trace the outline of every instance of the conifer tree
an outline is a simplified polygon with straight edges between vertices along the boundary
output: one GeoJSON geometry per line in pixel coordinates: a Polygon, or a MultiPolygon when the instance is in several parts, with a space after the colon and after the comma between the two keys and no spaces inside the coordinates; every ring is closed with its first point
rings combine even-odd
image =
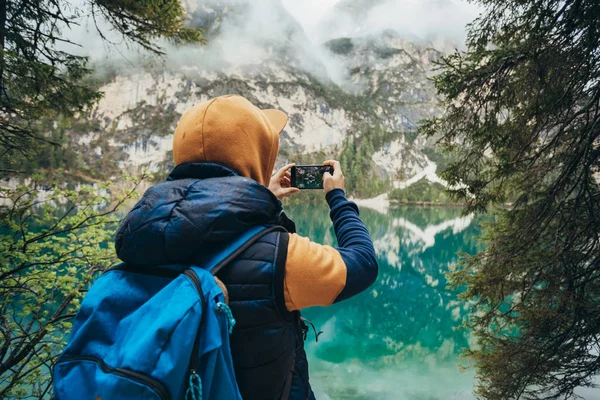
{"type": "Polygon", "coordinates": [[[51,398],[52,386],[50,372],[65,342],[80,301],[95,277],[117,261],[112,243],[119,212],[124,204],[137,196],[136,190],[139,180],[134,179],[130,188],[128,178],[117,187],[101,182],[96,187],[84,186],[73,189],[59,183],[50,188],[38,173],[40,169],[73,169],[78,163],[78,155],[67,147],[60,147],[65,139],[65,130],[70,116],[96,101],[100,94],[82,81],[90,72],[86,58],[64,51],[64,43],[73,44],[68,33],[69,27],[79,22],[81,15],[91,15],[94,21],[104,20],[129,43],[140,47],[150,54],[161,55],[162,51],[155,40],[162,37],[174,42],[202,42],[202,32],[184,27],[184,11],[179,0],[87,0],[78,4],[65,0],[16,0],[0,2],[0,172],[10,172],[15,168],[30,177],[15,187],[0,187],[0,398],[51,398]]]}
{"type": "Polygon", "coordinates": [[[456,53],[444,59],[435,83],[439,93],[445,97],[445,114],[424,124],[424,133],[442,136],[441,142],[459,156],[444,173],[445,179],[457,186],[453,193],[468,204],[467,211],[484,211],[497,204],[512,201],[486,229],[487,250],[465,258],[451,276],[454,286],[464,290],[461,296],[473,304],[467,323],[479,341],[479,346],[467,352],[475,365],[478,379],[477,396],[483,399],[571,399],[577,386],[591,386],[600,372],[600,196],[598,184],[600,161],[600,3],[596,0],[479,0],[485,11],[469,28],[467,52],[456,53]]]}
{"type": "Polygon", "coordinates": [[[0,159],[5,161],[17,152],[27,152],[36,141],[55,143],[36,130],[36,124],[39,120],[71,115],[98,100],[100,94],[93,88],[82,84],[82,79],[90,73],[87,57],[76,55],[64,50],[69,45],[87,45],[68,35],[70,28],[82,22],[83,16],[91,15],[100,35],[105,38],[106,32],[102,29],[109,29],[122,36],[126,43],[138,46],[151,54],[159,55],[163,52],[156,39],[163,38],[178,43],[203,42],[202,31],[185,27],[184,10],[179,0],[93,0],[77,3],[67,0],[12,0],[0,2],[0,159]],[[108,28],[100,28],[100,21],[107,21],[108,28]]]}

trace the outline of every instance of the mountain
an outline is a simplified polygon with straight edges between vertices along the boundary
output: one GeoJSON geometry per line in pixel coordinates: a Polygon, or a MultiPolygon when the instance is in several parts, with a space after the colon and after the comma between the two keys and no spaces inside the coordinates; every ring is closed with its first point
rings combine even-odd
{"type": "MultiPolygon", "coordinates": [[[[117,179],[122,171],[137,172],[144,167],[163,176],[171,167],[171,137],[179,118],[185,110],[200,102],[216,96],[233,93],[242,95],[261,108],[279,108],[289,115],[289,123],[281,136],[279,164],[289,161],[320,162],[327,157],[344,157],[346,170],[351,169],[355,160],[360,178],[386,183],[357,192],[361,196],[391,188],[391,181],[395,186],[433,165],[430,157],[436,154],[429,143],[414,133],[420,119],[439,114],[438,100],[430,79],[434,64],[443,54],[431,46],[413,43],[392,30],[361,36],[335,38],[316,46],[306,36],[302,28],[277,0],[255,3],[248,0],[206,1],[197,3],[186,0],[192,23],[205,29],[209,44],[203,47],[169,48],[166,63],[136,68],[124,67],[120,61],[107,60],[95,68],[103,72],[94,78],[105,96],[93,109],[62,127],[68,137],[70,150],[76,153],[82,165],[82,174],[97,178],[117,179]]],[[[348,6],[353,11],[366,1],[346,1],[338,7],[348,6]]]]}

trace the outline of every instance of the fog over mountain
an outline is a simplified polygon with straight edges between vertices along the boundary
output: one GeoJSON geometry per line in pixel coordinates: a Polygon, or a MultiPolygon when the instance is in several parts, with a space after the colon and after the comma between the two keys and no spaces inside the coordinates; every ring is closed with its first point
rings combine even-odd
{"type": "MultiPolygon", "coordinates": [[[[324,44],[330,40],[342,37],[356,38],[374,36],[390,31],[415,44],[429,46],[443,52],[464,47],[465,25],[475,19],[479,11],[477,7],[463,0],[257,0],[181,0],[189,14],[190,24],[205,29],[210,40],[208,46],[175,48],[166,44],[169,66],[192,63],[204,66],[220,67],[222,62],[241,66],[259,63],[273,55],[273,48],[277,47],[290,55],[307,71],[319,77],[329,69],[334,79],[339,78],[340,68],[339,62],[324,44]]],[[[122,63],[130,68],[137,67],[145,62],[138,49],[131,48],[112,32],[101,20],[98,24],[103,33],[113,44],[106,44],[100,36],[93,20],[83,17],[80,25],[71,27],[71,38],[83,47],[74,50],[100,63],[122,63]]],[[[83,5],[83,0],[74,0],[75,7],[83,5]]]]}
{"type": "Polygon", "coordinates": [[[103,45],[93,24],[85,20],[72,31],[73,37],[87,43],[79,51],[90,56],[105,95],[101,102],[72,128],[72,145],[86,155],[86,162],[107,177],[114,177],[118,171],[144,168],[164,173],[171,168],[171,135],[181,114],[195,104],[216,96],[233,93],[243,95],[261,108],[278,108],[289,114],[290,122],[282,134],[279,163],[295,160],[318,162],[324,157],[339,157],[342,153],[363,159],[362,168],[369,171],[371,180],[390,182],[397,187],[418,174],[435,179],[436,161],[440,158],[425,139],[416,137],[414,131],[420,119],[439,114],[438,100],[431,82],[434,64],[444,54],[464,45],[464,24],[476,17],[477,9],[459,0],[343,0],[339,1],[259,0],[183,0],[191,25],[205,30],[208,45],[175,47],[165,44],[166,54],[163,61],[150,60],[135,49],[130,48],[100,23],[100,28],[115,44],[103,45]],[[114,160],[115,169],[100,163],[107,156],[114,160]]]}
{"type": "Polygon", "coordinates": [[[303,26],[309,37],[316,42],[322,42],[338,37],[353,37],[379,33],[386,30],[394,30],[407,39],[415,41],[425,41],[436,42],[443,46],[454,45],[462,48],[465,38],[465,25],[473,20],[478,15],[479,9],[474,5],[462,0],[344,0],[306,3],[292,0],[285,0],[284,5],[303,26]]]}

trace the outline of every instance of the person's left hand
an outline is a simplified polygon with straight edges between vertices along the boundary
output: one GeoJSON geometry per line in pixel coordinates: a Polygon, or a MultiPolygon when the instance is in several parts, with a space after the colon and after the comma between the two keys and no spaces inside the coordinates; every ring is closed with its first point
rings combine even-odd
{"type": "Polygon", "coordinates": [[[269,188],[275,195],[277,198],[281,199],[286,196],[298,193],[302,190],[291,186],[291,174],[289,170],[296,164],[292,163],[285,166],[278,170],[276,174],[272,176],[270,181],[269,188]]]}

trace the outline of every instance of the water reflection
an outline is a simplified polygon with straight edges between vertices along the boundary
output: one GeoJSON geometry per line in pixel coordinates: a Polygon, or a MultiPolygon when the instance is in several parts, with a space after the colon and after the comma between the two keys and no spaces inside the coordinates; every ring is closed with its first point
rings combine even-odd
{"type": "MultiPolygon", "coordinates": [[[[471,399],[472,375],[459,372],[457,365],[459,349],[469,346],[470,337],[466,331],[456,329],[466,312],[466,308],[447,287],[444,273],[457,259],[457,252],[473,253],[477,251],[478,225],[471,216],[461,216],[459,208],[406,207],[388,210],[386,214],[362,208],[361,216],[373,238],[380,266],[379,279],[367,292],[332,307],[307,309],[304,315],[324,332],[317,343],[309,340],[307,345],[311,366],[311,379],[320,399],[471,399]]],[[[296,205],[287,207],[286,211],[295,220],[300,233],[322,243],[336,245],[326,207],[296,205]]]]}

